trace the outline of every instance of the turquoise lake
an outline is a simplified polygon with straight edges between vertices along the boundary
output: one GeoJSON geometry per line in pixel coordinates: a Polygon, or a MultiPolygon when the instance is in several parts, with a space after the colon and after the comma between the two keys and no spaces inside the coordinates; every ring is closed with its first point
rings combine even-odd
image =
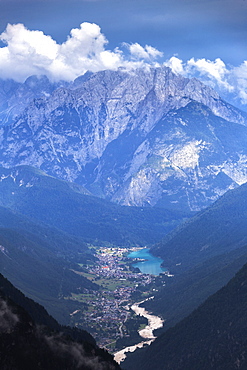
{"type": "Polygon", "coordinates": [[[163,268],[162,269],[161,264],[163,261],[161,258],[153,256],[149,251],[149,249],[145,248],[140,250],[131,252],[127,257],[132,258],[137,258],[146,259],[144,260],[146,261],[133,263],[133,266],[139,268],[141,272],[147,274],[158,275],[163,272],[168,270],[165,269],[167,268],[163,268]]]}

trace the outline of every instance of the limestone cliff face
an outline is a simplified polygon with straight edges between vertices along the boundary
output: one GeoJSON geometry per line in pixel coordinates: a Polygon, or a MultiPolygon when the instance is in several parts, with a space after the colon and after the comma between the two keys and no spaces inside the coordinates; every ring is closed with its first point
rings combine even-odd
{"type": "Polygon", "coordinates": [[[0,133],[0,165],[11,166],[26,164],[38,167],[52,175],[82,184],[95,194],[126,205],[156,205],[197,210],[207,205],[230,188],[247,181],[247,138],[246,115],[221,99],[215,91],[195,79],[188,79],[174,74],[168,67],[127,72],[119,70],[85,74],[70,84],[53,85],[45,78],[30,77],[24,84],[13,84],[6,93],[3,81],[0,85],[1,120],[0,133]]]}

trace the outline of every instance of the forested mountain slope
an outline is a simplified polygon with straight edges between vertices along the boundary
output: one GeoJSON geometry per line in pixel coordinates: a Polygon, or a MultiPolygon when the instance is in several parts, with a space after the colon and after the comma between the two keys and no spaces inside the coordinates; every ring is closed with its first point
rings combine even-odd
{"type": "Polygon", "coordinates": [[[93,339],[87,332],[60,326],[53,318],[49,316],[42,306],[27,298],[20,292],[0,274],[0,313],[1,317],[0,324],[0,369],[7,370],[36,369],[46,370],[55,369],[108,370],[121,369],[113,360],[112,356],[105,351],[98,348],[93,339]]]}
{"type": "Polygon", "coordinates": [[[163,258],[165,266],[171,269],[177,273],[184,271],[214,256],[226,253],[243,246],[247,243],[247,183],[233,190],[229,191],[225,194],[211,206],[197,214],[168,235],[159,243],[152,248],[153,253],[163,258]]]}
{"type": "Polygon", "coordinates": [[[25,294],[34,299],[46,307],[50,314],[54,315],[59,322],[66,322],[68,315],[74,310],[74,305],[72,301],[62,299],[74,292],[85,289],[96,289],[99,287],[87,279],[72,272],[73,267],[78,266],[75,262],[85,262],[93,258],[87,252],[87,248],[78,240],[60,232],[55,229],[37,224],[22,216],[14,213],[7,209],[0,207],[0,270],[17,288],[22,290],[25,294]]]}
{"type": "MultiPolygon", "coordinates": [[[[228,282],[247,261],[247,225],[246,221],[247,197],[247,185],[246,184],[226,193],[211,206],[197,214],[168,235],[162,242],[155,246],[153,250],[164,258],[164,263],[175,276],[167,279],[166,286],[162,287],[156,295],[154,300],[145,303],[146,309],[161,315],[165,319],[164,329],[165,333],[157,332],[158,336],[157,343],[161,343],[161,339],[173,330],[170,326],[180,327],[179,321],[189,315],[201,304],[211,295],[228,283],[228,282]]],[[[221,369],[225,366],[205,362],[205,366],[197,358],[198,365],[181,360],[181,368],[180,364],[179,353],[176,362],[174,353],[173,365],[166,364],[156,369],[194,369],[198,368],[207,369],[221,369]]],[[[181,346],[182,339],[181,335],[181,342],[177,343],[171,337],[167,343],[167,356],[181,346]]],[[[124,364],[128,369],[130,359],[136,364],[136,359],[146,355],[144,350],[132,356],[124,364]]],[[[200,353],[205,350],[203,340],[196,335],[198,345],[196,350],[200,353]]],[[[235,369],[234,365],[226,363],[225,369],[235,369]]],[[[230,296],[234,290],[230,290],[228,299],[230,303],[234,298],[230,296]]],[[[233,348],[229,347],[229,351],[235,351],[235,345],[231,344],[233,348]]],[[[195,355],[189,353],[184,356],[188,358],[195,355]]],[[[202,331],[198,322],[198,333],[202,331]]],[[[243,270],[247,275],[247,266],[243,270]]],[[[186,344],[186,332],[184,339],[186,344]]],[[[220,297],[218,302],[221,306],[220,297]]],[[[130,369],[135,368],[130,365],[130,369]]],[[[221,304],[224,305],[224,299],[221,304]]],[[[190,347],[190,341],[187,346],[190,347]]],[[[187,331],[191,330],[187,327],[187,331]]],[[[165,352],[165,348],[161,351],[165,352]]]]}
{"type": "Polygon", "coordinates": [[[26,166],[20,166],[12,169],[0,168],[0,205],[7,207],[21,214],[25,215],[39,223],[42,222],[50,227],[54,227],[73,236],[94,244],[109,243],[117,245],[150,244],[158,241],[185,218],[191,215],[190,212],[173,211],[162,208],[141,207],[123,207],[103,199],[92,196],[82,187],[76,184],[60,180],[50,176],[39,170],[26,166]]]}
{"type": "Polygon", "coordinates": [[[145,302],[144,306],[148,310],[162,316],[165,320],[164,327],[157,332],[166,331],[169,327],[173,326],[189,314],[201,304],[211,295],[224,286],[237,272],[247,261],[247,244],[244,247],[238,248],[230,252],[213,257],[180,274],[176,274],[172,277],[166,279],[166,285],[160,288],[158,293],[155,294],[155,299],[145,302]]]}
{"type": "Polygon", "coordinates": [[[174,327],[170,329],[159,337],[141,354],[130,357],[128,363],[126,361],[126,369],[132,369],[141,368],[144,370],[149,370],[153,369],[160,370],[168,369],[175,370],[207,370],[246,369],[247,363],[247,339],[246,335],[247,325],[247,265],[245,265],[228,284],[206,300],[202,305],[174,327]]]}

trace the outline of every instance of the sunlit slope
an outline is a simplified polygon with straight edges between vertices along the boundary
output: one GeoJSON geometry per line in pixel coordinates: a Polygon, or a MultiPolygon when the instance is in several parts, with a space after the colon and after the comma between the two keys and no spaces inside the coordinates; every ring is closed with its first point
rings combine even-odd
{"type": "Polygon", "coordinates": [[[55,177],[83,185],[95,195],[124,205],[139,206],[161,206],[167,208],[197,211],[208,206],[231,187],[240,185],[247,180],[246,162],[247,152],[247,115],[221,98],[216,91],[194,78],[188,78],[173,72],[168,66],[146,69],[107,71],[86,74],[69,83],[52,84],[47,78],[30,77],[24,84],[0,82],[0,94],[5,102],[0,117],[2,128],[0,132],[0,164],[6,168],[24,164],[36,167],[55,177]]]}

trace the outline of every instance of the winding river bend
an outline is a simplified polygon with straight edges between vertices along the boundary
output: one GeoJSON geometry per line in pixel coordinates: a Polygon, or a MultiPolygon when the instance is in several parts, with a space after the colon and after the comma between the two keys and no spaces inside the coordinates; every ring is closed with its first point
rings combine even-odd
{"type": "Polygon", "coordinates": [[[154,298],[152,297],[137,303],[134,303],[131,307],[132,310],[138,315],[145,317],[148,321],[148,325],[143,329],[139,331],[139,335],[145,340],[133,346],[126,347],[120,351],[116,352],[114,356],[115,361],[119,363],[123,361],[126,357],[126,353],[129,352],[134,352],[137,348],[141,348],[145,345],[150,345],[155,339],[156,338],[153,333],[154,330],[163,327],[164,320],[163,320],[159,317],[151,314],[146,311],[145,308],[138,306],[148,300],[154,298]]]}

